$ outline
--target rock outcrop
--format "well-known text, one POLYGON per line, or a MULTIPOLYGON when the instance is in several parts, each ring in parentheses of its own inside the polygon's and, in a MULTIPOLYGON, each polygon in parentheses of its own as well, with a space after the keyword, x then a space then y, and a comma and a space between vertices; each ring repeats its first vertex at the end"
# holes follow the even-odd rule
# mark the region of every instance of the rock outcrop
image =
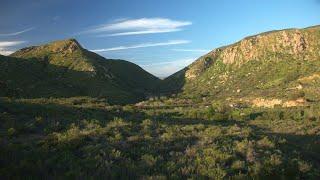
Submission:
POLYGON ((234 44, 216 49, 201 57, 189 66, 188 71, 186 71, 185 76, 186 79, 193 79, 197 77, 208 68, 215 61, 219 59, 225 64, 234 65, 238 67, 247 62, 251 60, 264 60, 272 58, 278 58, 280 61, 282 56, 290 55, 293 58, 297 59, 314 60, 319 57, 320 53, 319 47, 320 43, 317 39, 319 39, 319 27, 311 27, 313 28, 299 29, 289 29, 285 30, 268 32, 253 36, 248 37, 234 44))

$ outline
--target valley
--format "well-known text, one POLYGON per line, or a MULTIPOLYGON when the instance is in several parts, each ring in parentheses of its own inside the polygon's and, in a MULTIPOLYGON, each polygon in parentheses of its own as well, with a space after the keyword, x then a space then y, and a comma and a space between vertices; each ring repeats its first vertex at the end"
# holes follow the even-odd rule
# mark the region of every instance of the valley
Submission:
POLYGON ((301 29, 290 29, 268 32, 248 37, 234 44, 215 49, 201 57, 185 68, 162 80, 154 76, 135 64, 122 60, 107 59, 85 49, 74 39, 56 41, 43 45, 24 48, 8 56, 0 56, 0 177, 6 179, 82 179, 169 179, 319 179, 320 173, 320 26, 301 29))

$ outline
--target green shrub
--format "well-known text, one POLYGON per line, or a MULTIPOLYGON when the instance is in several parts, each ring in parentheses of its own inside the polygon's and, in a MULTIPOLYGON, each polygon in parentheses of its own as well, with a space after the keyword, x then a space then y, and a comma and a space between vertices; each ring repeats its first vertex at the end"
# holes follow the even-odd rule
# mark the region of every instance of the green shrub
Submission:
POLYGON ((299 160, 298 163, 298 168, 301 173, 306 173, 310 171, 312 167, 310 164, 302 160, 299 160))
POLYGON ((147 167, 151 167, 155 165, 157 161, 157 158, 149 154, 146 154, 142 156, 141 159, 141 163, 143 163, 143 165, 147 167))
POLYGON ((245 162, 240 160, 237 160, 233 162, 231 166, 232 169, 237 170, 241 170, 245 168, 245 162))
POLYGON ((13 128, 9 128, 7 131, 7 135, 11 137, 16 135, 17 133, 17 131, 13 128))
POLYGON ((275 144, 270 140, 269 139, 266 135, 265 137, 258 141, 257 142, 258 146, 262 148, 274 148, 275 146, 275 144))
POLYGON ((43 118, 39 116, 35 117, 35 122, 38 124, 43 124, 44 122, 43 118))
POLYGON ((293 93, 289 95, 289 99, 291 99, 295 100, 299 98, 304 98, 306 95, 304 91, 295 91, 297 92, 293 92, 293 93))

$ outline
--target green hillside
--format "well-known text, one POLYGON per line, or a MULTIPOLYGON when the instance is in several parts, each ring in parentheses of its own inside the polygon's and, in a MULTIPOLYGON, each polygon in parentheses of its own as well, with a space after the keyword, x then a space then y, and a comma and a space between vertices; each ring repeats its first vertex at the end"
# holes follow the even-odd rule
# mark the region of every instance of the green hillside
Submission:
POLYGON ((104 98, 111 103, 129 103, 136 102, 153 93, 153 85, 159 81, 159 79, 150 74, 135 64, 121 60, 112 60, 106 59, 81 47, 77 41, 72 38, 67 40, 57 41, 44 45, 24 48, 12 54, 11 57, 0 56, 1 59, 0 64, 0 78, 2 86, 1 96, 22 97, 28 98, 49 97, 65 97, 84 96, 104 98))
POLYGON ((308 101, 319 101, 319 89, 320 57, 320 27, 316 26, 304 29, 289 29, 285 30, 268 32, 248 37, 234 44, 216 49, 201 57, 189 66, 164 80, 163 88, 174 92, 181 91, 183 97, 207 100, 220 100, 249 101, 259 98, 277 98, 281 100, 295 100, 299 98, 308 101), (181 82, 178 87, 175 82, 181 82))

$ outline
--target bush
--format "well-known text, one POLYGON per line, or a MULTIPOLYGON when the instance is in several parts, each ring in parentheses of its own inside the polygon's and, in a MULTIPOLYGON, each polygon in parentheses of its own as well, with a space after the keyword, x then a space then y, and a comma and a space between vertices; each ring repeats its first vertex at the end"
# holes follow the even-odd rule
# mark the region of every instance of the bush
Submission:
POLYGON ((320 97, 319 94, 313 91, 305 91, 305 97, 308 102, 316 102, 320 101, 320 97))
POLYGON ((245 162, 240 160, 237 160, 233 162, 231 166, 232 169, 237 170, 241 170, 245 168, 245 162))
POLYGON ((17 132, 16 131, 14 128, 9 128, 7 131, 8 136, 12 137, 12 136, 16 135, 17 132))
POLYGON ((295 100, 300 98, 304 98, 305 96, 305 92, 303 91, 298 91, 296 92, 295 92, 289 95, 289 99, 291 99, 295 100))
POLYGON ((38 124, 43 124, 44 121, 42 117, 38 116, 36 117, 35 118, 35 122, 38 124))
POLYGON ((275 146, 275 144, 271 141, 269 139, 266 135, 265 137, 258 141, 257 143, 259 147, 266 148, 274 148, 275 146))
POLYGON ((292 72, 287 75, 284 80, 285 83, 288 83, 299 78, 300 75, 299 72, 295 71, 296 72, 292 72))
POLYGON ((151 155, 147 154, 146 154, 142 156, 141 159, 142 163, 148 167, 151 167, 155 165, 157 161, 157 158, 151 155))

